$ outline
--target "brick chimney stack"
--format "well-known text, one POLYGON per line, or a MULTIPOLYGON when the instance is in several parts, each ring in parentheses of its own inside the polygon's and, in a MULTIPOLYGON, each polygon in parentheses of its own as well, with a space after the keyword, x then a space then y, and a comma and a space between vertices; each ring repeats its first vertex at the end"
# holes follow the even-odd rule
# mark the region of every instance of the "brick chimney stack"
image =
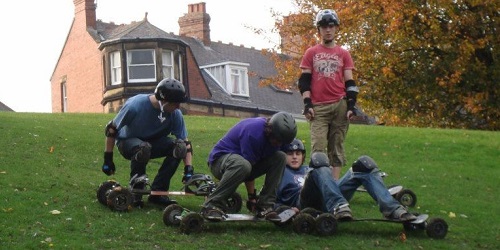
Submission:
POLYGON ((188 13, 178 19, 179 27, 180 27, 179 34, 181 36, 186 36, 193 37, 202 41, 205 46, 210 46, 211 42, 210 35, 210 29, 209 25, 210 19, 210 15, 206 11, 206 2, 199 2, 201 3, 191 4, 188 5, 188 13))
MULTIPOLYGON (((280 47, 282 53, 294 57, 301 57, 303 52, 301 52, 301 47, 303 44, 302 38, 298 35, 290 35, 290 32, 283 31, 281 28, 280 33, 281 42, 280 47)), ((283 28, 287 28, 296 24, 300 18, 299 14, 291 14, 291 15, 283 17, 283 28)))
POLYGON ((86 27, 92 27, 90 28, 96 29, 96 5, 95 0, 73 0, 75 7, 75 18, 84 18, 86 25, 86 27))

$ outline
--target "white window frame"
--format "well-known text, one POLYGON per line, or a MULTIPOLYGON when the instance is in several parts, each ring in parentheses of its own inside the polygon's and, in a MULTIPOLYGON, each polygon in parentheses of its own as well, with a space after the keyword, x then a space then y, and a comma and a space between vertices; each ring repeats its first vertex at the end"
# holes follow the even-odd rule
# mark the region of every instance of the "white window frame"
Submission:
POLYGON ((206 71, 217 83, 217 84, 229 94, 231 95, 238 96, 249 97, 249 85, 248 68, 249 64, 244 63, 232 62, 225 62, 223 63, 208 65, 200 67, 202 69, 206 71))
POLYGON ((230 79, 230 89, 228 88, 229 89, 231 94, 235 95, 244 96, 249 96, 248 91, 248 71, 246 67, 229 66, 230 70, 226 71, 229 76, 226 78, 230 79))
POLYGON ((68 108, 68 104, 67 89, 66 82, 63 82, 62 85, 61 89, 62 107, 62 112, 65 113, 67 112, 68 108))
POLYGON ((162 53, 162 77, 165 78, 174 78, 174 52, 170 50, 163 50, 162 53))
POLYGON ((127 50, 127 77, 129 83, 152 82, 156 82, 156 58, 154 49, 139 49, 135 50, 127 50), (132 61, 134 61, 134 52, 150 52, 152 61, 148 62, 144 62, 138 63, 133 64, 132 61), (152 72, 144 72, 146 77, 138 78, 140 77, 134 78, 130 77, 134 71, 142 69, 152 72), (151 73, 151 76, 146 74, 151 73))
POLYGON ((122 84, 121 59, 121 55, 120 51, 117 51, 110 53, 110 72, 111 78, 110 76, 111 81, 111 85, 117 85, 122 84))

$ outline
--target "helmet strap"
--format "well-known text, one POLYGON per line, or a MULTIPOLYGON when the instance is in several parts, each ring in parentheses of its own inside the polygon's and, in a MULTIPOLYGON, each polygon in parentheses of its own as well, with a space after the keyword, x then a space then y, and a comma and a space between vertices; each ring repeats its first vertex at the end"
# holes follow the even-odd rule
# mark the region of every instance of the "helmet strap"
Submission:
POLYGON ((326 44, 327 45, 333 43, 333 38, 332 40, 328 40, 324 39, 323 41, 325 45, 326 44))
POLYGON ((159 119, 162 124, 164 122, 166 118, 164 116, 163 118, 163 113, 164 111, 163 106, 160 100, 158 101, 160 108, 160 114, 158 116, 159 119))

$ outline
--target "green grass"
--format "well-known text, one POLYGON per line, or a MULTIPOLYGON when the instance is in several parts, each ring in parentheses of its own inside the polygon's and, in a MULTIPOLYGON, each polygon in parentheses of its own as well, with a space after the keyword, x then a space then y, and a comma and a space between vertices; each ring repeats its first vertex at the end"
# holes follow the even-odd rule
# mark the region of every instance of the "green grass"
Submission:
MULTIPOLYGON (((401 184, 416 193, 418 200, 414 211, 445 219, 450 227, 447 237, 442 240, 431 239, 422 232, 407 233, 407 240, 403 242, 399 237, 404 228, 399 224, 364 222, 339 224, 339 233, 330 237, 295 234, 291 228, 280 228, 270 223, 211 223, 202 233, 187 235, 181 234, 178 229, 165 226, 162 221, 162 209, 148 204, 144 209, 123 213, 114 212, 97 202, 96 191, 100 183, 109 179, 100 171, 104 146, 104 125, 112 118, 113 114, 52 114, 0 112, 0 238, 1 249, 201 249, 364 249, 368 248, 429 249, 500 249, 500 207, 498 185, 500 181, 500 136, 499 132, 410 128, 352 125, 346 140, 346 150, 350 162, 364 153, 374 158, 383 171, 387 172, 386 184, 401 184), (51 214, 55 209, 61 214, 51 214)), ((194 164, 196 172, 210 174, 206 164, 206 158, 212 146, 239 119, 214 117, 186 116, 190 138, 194 146, 194 164)), ((356 217, 381 217, 377 207, 366 193, 358 193, 350 203, 356 217)), ((112 178, 127 186, 129 171, 128 162, 115 150, 117 174, 112 178)), ((203 197, 174 197, 183 206, 197 210, 203 201, 203 197)), ((299 137, 305 140, 306 148, 310 147, 307 122, 299 122, 299 137)), ((154 177, 161 161, 157 159, 151 161, 147 171, 150 177, 154 177)), ((181 171, 177 171, 172 182, 172 190, 181 189, 181 171)), ((246 200, 246 192, 241 184, 239 191, 246 200)))

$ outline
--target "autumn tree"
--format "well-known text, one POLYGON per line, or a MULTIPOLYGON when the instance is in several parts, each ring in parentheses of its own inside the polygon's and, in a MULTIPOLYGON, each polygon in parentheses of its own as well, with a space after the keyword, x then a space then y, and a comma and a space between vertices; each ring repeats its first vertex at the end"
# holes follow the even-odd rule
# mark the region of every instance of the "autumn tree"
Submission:
POLYGON ((272 83, 293 89, 300 74, 299 64, 301 56, 307 47, 317 43, 317 31, 313 24, 314 16, 318 10, 328 8, 336 10, 339 15, 341 26, 336 42, 350 50, 356 65, 355 76, 361 90, 358 103, 369 113, 377 116, 389 125, 496 130, 500 128, 500 102, 498 98, 500 76, 499 29, 500 5, 499 1, 459 0, 410 0, 394 1, 382 0, 312 1, 296 0, 298 8, 297 13, 288 16, 281 21, 276 13, 276 29, 283 37, 282 45, 268 52, 274 56, 279 74, 275 78, 263 80, 262 84, 272 83), (278 51, 289 56, 284 58, 278 51))

